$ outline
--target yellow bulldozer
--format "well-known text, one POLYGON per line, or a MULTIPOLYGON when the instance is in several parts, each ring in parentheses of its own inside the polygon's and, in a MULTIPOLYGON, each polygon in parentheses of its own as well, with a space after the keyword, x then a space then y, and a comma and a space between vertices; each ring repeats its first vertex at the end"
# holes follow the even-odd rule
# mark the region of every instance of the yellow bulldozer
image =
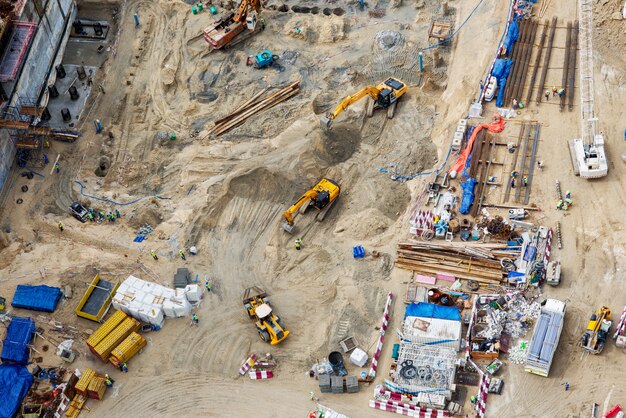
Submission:
POLYGON ((258 334, 263 341, 275 345, 286 339, 290 332, 284 328, 281 318, 274 313, 266 292, 257 286, 253 286, 245 290, 243 297, 243 303, 248 315, 250 319, 255 321, 258 334))
POLYGON ((340 193, 340 186, 332 180, 323 177, 314 187, 303 194, 283 215, 283 221, 282 226, 285 231, 293 234, 294 228, 294 219, 298 212, 304 214, 308 208, 312 207, 316 208, 319 212, 316 217, 316 220, 321 222, 327 213, 334 204, 340 193))
POLYGON ((351 105, 356 102, 367 96, 372 99, 367 102, 366 113, 368 117, 372 116, 374 109, 387 109, 387 118, 392 119, 394 115, 398 100, 407 92, 407 85, 401 81, 394 78, 389 78, 376 86, 367 86, 352 95, 345 98, 336 108, 333 113, 321 118, 321 124, 323 128, 330 129, 335 118, 336 118, 351 105))

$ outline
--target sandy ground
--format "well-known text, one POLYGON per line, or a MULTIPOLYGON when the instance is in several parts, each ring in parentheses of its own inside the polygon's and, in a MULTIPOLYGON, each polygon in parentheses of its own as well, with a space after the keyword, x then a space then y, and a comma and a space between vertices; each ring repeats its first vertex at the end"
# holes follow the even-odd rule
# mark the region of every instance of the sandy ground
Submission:
MULTIPOLYGON (((84 124, 84 137, 75 145, 54 143, 51 155, 61 154, 61 173, 28 181, 15 172, 2 215, 0 271, 1 294, 10 299, 17 283, 73 284, 76 296, 62 305, 53 318, 84 330, 97 325, 74 316, 73 308, 96 270, 104 277, 122 279, 131 274, 169 285, 177 267, 185 266, 202 279, 211 277, 215 290, 200 306, 200 328, 191 327, 187 319, 169 320, 161 332, 149 334, 149 346, 129 364, 131 372, 124 375, 92 359, 81 342, 77 367, 94 366, 117 379, 116 388, 103 402, 89 402, 92 416, 125 417, 131 409, 136 416, 304 416, 312 407, 311 390, 326 404, 352 417, 386 416, 367 407, 372 387, 363 386, 359 395, 320 396, 317 384, 305 375, 310 366, 337 348, 339 339, 352 334, 371 353, 388 290, 401 297, 408 272, 392 268, 396 242, 408 235, 407 218, 411 203, 423 190, 424 178, 399 184, 377 170, 383 166, 408 174, 430 168, 444 158, 456 121, 466 113, 500 37, 506 15, 505 1, 485 0, 449 49, 442 51, 444 66, 435 69, 428 55, 425 80, 416 76, 391 121, 381 112, 364 120, 362 102, 340 116, 330 134, 320 131, 317 117, 372 76, 380 50, 374 45, 377 31, 399 31, 405 39, 398 56, 426 42, 430 17, 439 10, 435 1, 403 4, 399 9, 379 1, 388 14, 379 20, 345 5, 346 15, 332 17, 265 11, 266 31, 228 52, 210 52, 198 33, 212 20, 208 12, 193 16, 185 3, 129 1, 121 7, 119 47, 114 47, 100 74, 106 93, 97 96, 90 118, 100 117, 115 139, 93 134, 90 120, 84 124), (304 250, 295 252, 292 237, 280 230, 280 214, 304 191, 324 175, 340 182, 343 195, 322 224, 302 215, 296 222, 304 250), (302 94, 247 121, 244 125, 216 140, 203 134, 212 122, 268 85, 278 85, 297 78, 302 80, 302 94), (278 347, 261 343, 241 307, 242 290, 256 283, 265 288, 292 335, 278 347), (123 218, 114 224, 81 224, 66 215, 66 207, 74 198, 108 211, 114 206, 80 196, 76 178, 85 184, 84 193, 121 202, 157 195, 120 208, 123 218), (238 377, 237 368, 250 352, 271 352, 279 362, 276 379, 258 383, 238 377), (285 72, 255 70, 245 66, 246 57, 268 47, 276 53, 298 51, 296 63, 284 63, 285 72), (359 244, 383 254, 377 259, 353 260, 351 247, 359 244), (148 222, 156 229, 145 243, 132 243, 135 229, 148 222), (176 257, 177 250, 195 244, 201 252, 183 262, 176 257), (177 141, 158 140, 158 131, 177 132, 177 141), (103 178, 94 174, 103 162, 109 166, 103 178), (136 29, 131 18, 138 11, 142 25, 136 29), (149 257, 150 248, 159 252, 159 262, 149 257), (60 220, 66 227, 62 235, 55 227, 60 220), (28 183, 30 191, 22 194, 20 185, 28 183)), ((619 312, 623 306, 624 242, 624 165, 618 157, 623 151, 625 58, 613 52, 624 40, 623 23, 609 18, 618 1, 607 1, 597 22, 596 58, 596 104, 611 163, 609 177, 592 182, 573 177, 566 141, 579 132, 578 110, 561 112, 553 103, 529 106, 519 118, 543 123, 539 155, 547 167, 536 175, 531 202, 545 209, 533 218, 545 224, 563 223, 564 250, 553 252, 565 264, 561 287, 545 289, 545 294, 568 301, 566 324, 549 380, 525 374, 521 366, 506 366, 504 395, 489 397, 488 416, 549 417, 588 416, 593 401, 604 407, 626 401, 623 373, 618 365, 624 354, 610 344, 600 357, 582 356, 575 346, 589 315, 602 303, 619 312), (568 213, 553 210, 555 179, 573 194, 575 205, 568 213), (559 385, 566 380, 572 385, 568 393, 559 385)), ((546 17, 558 12, 560 19, 574 19, 576 11, 563 0, 553 0, 546 17)), ((458 21, 472 10, 474 2, 450 2, 458 21)), ((391 343, 388 339, 376 382, 381 382, 388 369, 391 343)), ((399 327, 404 304, 395 302, 391 328, 399 327)), ((550 70, 547 83, 559 83, 561 70, 550 70)), ((516 136, 518 127, 513 121, 503 134, 516 136)), ((551 67, 561 68, 562 56, 555 52, 551 67)), ((559 29, 556 42, 563 46, 566 32, 559 29)), ((59 364, 52 355, 44 361, 59 364)), ((88 15, 89 3, 80 10, 88 15)))

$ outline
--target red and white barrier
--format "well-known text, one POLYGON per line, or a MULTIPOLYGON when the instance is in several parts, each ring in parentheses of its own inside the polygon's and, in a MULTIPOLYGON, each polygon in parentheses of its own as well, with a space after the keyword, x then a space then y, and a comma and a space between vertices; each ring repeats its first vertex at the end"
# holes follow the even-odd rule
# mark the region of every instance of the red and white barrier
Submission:
POLYGON ((389 292, 383 316, 382 323, 380 329, 380 334, 378 342, 374 353, 372 357, 372 363, 368 375, 370 378, 374 378, 376 376, 378 361, 382 351, 385 333, 389 324, 390 312, 393 296, 391 292, 389 292))
POLYGON ((551 227, 548 231, 547 236, 544 254, 544 264, 547 268, 548 263, 549 263, 551 252, 551 247, 553 232, 552 228, 551 227))
POLYGON ((406 403, 406 404, 413 405, 417 404, 417 400, 413 400, 413 396, 409 394, 404 394, 397 392, 386 390, 383 385, 377 385, 374 391, 374 396, 377 401, 385 401, 389 400, 406 403))
POLYGON ((239 372, 242 376, 246 374, 246 372, 254 366, 256 359, 256 354, 251 354, 248 359, 243 362, 239 370, 239 372))
POLYGON ((417 418, 446 418, 450 417, 449 411, 427 408, 423 408, 416 406, 406 404, 401 402, 389 401, 382 401, 370 400, 368 405, 372 408, 417 418))
POLYGON ((262 370, 264 371, 256 370, 251 370, 248 372, 250 379, 255 380, 263 380, 273 378, 273 371, 271 370, 262 370))
POLYGON ((616 327, 616 329, 613 338, 615 338, 616 339, 620 334, 621 336, 626 326, 626 307, 624 307, 624 309, 622 313, 619 321, 616 327))
POLYGON ((476 418, 484 418, 485 416, 486 406, 490 380, 486 373, 482 373, 482 377, 476 404, 475 409, 476 407, 476 418))

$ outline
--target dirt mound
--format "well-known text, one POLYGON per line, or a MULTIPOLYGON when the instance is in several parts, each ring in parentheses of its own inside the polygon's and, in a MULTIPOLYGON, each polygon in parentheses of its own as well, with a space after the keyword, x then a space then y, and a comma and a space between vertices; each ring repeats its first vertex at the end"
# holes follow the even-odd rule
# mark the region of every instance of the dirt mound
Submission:
POLYGON ((254 200, 279 201, 291 196, 294 190, 298 190, 297 186, 289 179, 282 174, 273 172, 263 167, 259 167, 247 173, 234 178, 230 182, 228 188, 230 193, 240 197, 254 199, 254 200))
POLYGON ((134 229, 136 229, 146 224, 148 224, 155 228, 164 221, 164 216, 162 212, 159 208, 150 207, 145 209, 137 209, 126 217, 128 225, 134 229))
POLYGON ((352 125, 343 124, 335 126, 330 130, 321 129, 316 132, 312 142, 316 156, 324 162, 330 165, 338 164, 347 160, 359 149, 361 140, 361 135, 358 129, 352 125))
POLYGON ((338 222, 334 232, 336 234, 346 234, 349 236, 359 240, 365 240, 380 234, 384 233, 393 222, 393 220, 386 216, 379 210, 375 208, 368 208, 353 216, 343 218, 338 222))

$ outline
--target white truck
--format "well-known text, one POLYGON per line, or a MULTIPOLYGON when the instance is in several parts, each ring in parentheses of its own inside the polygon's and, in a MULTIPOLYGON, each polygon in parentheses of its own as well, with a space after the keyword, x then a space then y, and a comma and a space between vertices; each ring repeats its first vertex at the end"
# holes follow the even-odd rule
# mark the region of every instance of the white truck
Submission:
POLYGON ((540 316, 536 324, 525 363, 525 371, 544 377, 548 377, 549 371, 556 351, 563 326, 566 307, 564 302, 554 299, 548 299, 542 308, 540 316))

